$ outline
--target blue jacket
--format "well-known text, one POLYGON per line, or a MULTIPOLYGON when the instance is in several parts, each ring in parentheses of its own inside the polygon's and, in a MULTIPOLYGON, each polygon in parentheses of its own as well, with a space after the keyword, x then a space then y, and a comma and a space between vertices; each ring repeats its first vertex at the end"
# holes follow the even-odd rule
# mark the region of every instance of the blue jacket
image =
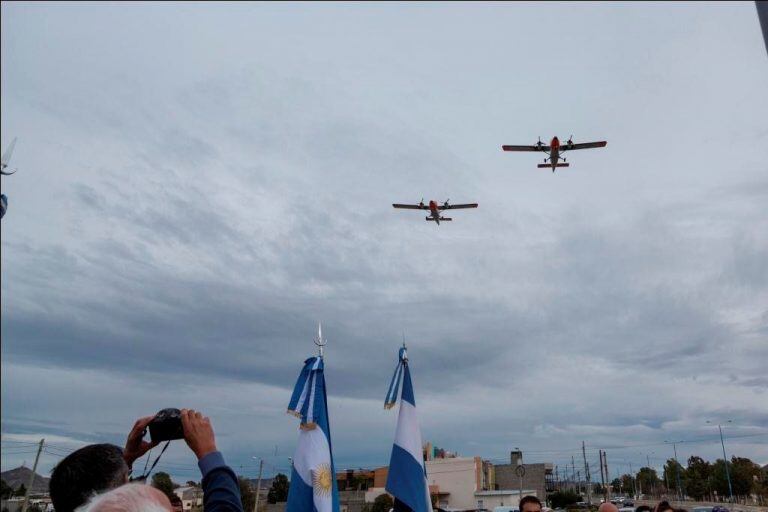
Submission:
POLYGON ((227 466, 221 453, 217 451, 208 454, 198 461, 198 465, 202 474, 203 502, 204 512, 243 512, 238 480, 231 468, 227 466))

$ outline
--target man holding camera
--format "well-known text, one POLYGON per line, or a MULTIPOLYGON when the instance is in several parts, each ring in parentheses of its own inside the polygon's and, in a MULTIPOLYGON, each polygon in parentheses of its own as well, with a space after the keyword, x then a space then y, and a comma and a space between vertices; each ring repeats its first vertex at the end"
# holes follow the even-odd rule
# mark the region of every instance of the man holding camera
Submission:
POLYGON ((222 455, 216 448, 215 438, 209 418, 194 410, 183 409, 173 411, 168 419, 166 410, 157 415, 138 419, 129 435, 124 450, 114 445, 106 444, 89 445, 74 452, 65 458, 54 468, 49 485, 52 502, 56 512, 72 512, 87 502, 93 495, 114 489, 128 482, 134 462, 162 440, 182 438, 197 457, 202 477, 204 508, 206 512, 243 512, 238 482, 235 474, 226 464, 222 455), (151 442, 142 440, 148 427, 153 438, 151 442), (164 412, 163 421, 158 421, 164 412))

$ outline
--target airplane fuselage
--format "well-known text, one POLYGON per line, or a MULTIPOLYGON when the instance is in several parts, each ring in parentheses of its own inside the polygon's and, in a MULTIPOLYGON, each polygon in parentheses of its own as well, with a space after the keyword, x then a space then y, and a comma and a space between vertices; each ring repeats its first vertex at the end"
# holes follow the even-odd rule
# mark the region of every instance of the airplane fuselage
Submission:
POLYGON ((559 159, 559 154, 560 142, 557 136, 554 136, 550 143, 550 162, 553 172, 554 172, 557 166, 559 159))
POLYGON ((436 201, 432 200, 430 200, 429 205, 430 213, 430 217, 435 221, 438 226, 440 222, 440 212, 438 209, 438 205, 436 201))

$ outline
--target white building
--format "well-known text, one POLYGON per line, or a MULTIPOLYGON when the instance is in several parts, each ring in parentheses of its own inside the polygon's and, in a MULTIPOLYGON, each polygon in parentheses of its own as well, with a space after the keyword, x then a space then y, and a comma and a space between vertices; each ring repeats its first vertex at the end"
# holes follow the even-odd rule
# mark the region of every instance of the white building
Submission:
POLYGON ((189 512, 194 507, 202 506, 203 502, 203 492, 201 488, 189 486, 174 488, 174 493, 181 499, 184 512, 189 512))
MULTIPOLYGON (((476 502, 476 508, 493 510, 496 507, 502 506, 513 507, 518 507, 520 499, 520 490, 489 490, 487 491, 479 491, 474 494, 476 502)), ((536 496, 536 491, 532 490, 522 490, 522 496, 536 496)))

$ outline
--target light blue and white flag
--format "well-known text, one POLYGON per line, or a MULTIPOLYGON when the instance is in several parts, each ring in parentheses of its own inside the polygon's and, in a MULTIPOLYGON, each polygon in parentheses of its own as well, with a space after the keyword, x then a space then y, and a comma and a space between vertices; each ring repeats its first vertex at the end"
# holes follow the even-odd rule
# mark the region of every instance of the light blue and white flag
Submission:
POLYGON ((339 498, 333 462, 322 357, 314 357, 306 360, 293 392, 287 411, 301 419, 299 439, 294 458, 286 512, 339 512, 339 498))
POLYGON ((423 461, 422 442, 416 411, 415 401, 409 369, 406 348, 402 347, 399 352, 399 361, 385 400, 385 408, 389 409, 396 403, 401 379, 402 381, 402 390, 397 428, 390 461, 385 489, 395 497, 394 512, 432 512, 431 502, 425 466, 423 461))

